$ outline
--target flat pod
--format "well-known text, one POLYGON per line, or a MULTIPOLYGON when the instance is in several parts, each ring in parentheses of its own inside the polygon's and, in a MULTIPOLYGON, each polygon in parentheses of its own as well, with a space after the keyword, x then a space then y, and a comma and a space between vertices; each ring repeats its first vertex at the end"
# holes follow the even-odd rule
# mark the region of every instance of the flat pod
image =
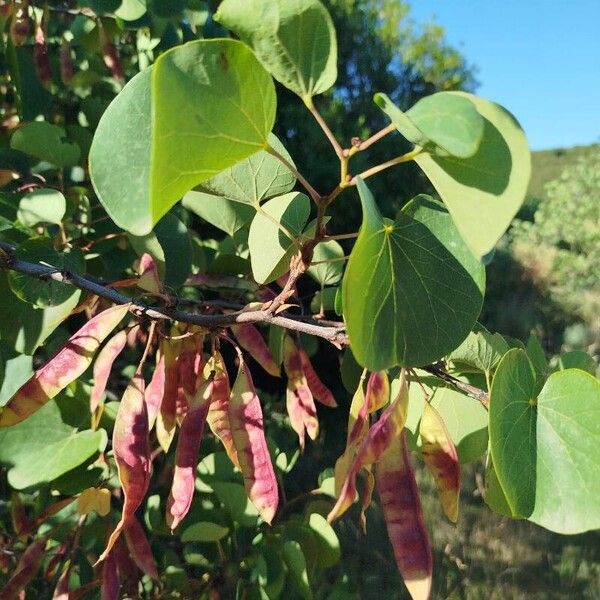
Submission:
POLYGON ((278 492, 277 481, 269 453, 265 437, 262 411, 259 399, 257 395, 247 365, 241 361, 239 369, 231 394, 229 405, 229 417, 232 429, 233 440, 248 496, 266 522, 270 524, 276 512, 278 504, 278 492))
POLYGON ((128 312, 130 305, 126 304, 112 307, 98 314, 89 321, 67 341, 66 345, 51 359, 44 365, 35 371, 34 375, 19 389, 0 413, 0 427, 5 427, 21 422, 40 408, 83 373, 91 363, 94 355, 103 341, 114 329, 128 312))
POLYGON ((424 523, 419 495, 407 447, 404 430, 397 436, 384 454, 377 466, 376 481, 388 533, 398 568, 413 600, 426 600, 430 595, 432 579, 432 557, 428 536, 424 523))
POLYGON ((114 425, 112 443, 115 460, 117 464, 119 478, 123 491, 124 499, 121 519, 110 537, 106 548, 100 557, 98 563, 107 557, 122 531, 129 523, 147 493, 152 469, 148 433, 148 419, 144 395, 144 382, 140 373, 136 373, 128 385, 121 400, 114 425))

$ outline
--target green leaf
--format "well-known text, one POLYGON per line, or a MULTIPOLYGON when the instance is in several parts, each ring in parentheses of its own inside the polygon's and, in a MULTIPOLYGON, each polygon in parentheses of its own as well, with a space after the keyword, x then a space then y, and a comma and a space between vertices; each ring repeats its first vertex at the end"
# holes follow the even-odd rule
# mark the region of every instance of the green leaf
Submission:
POLYGON ((421 146, 433 154, 437 154, 468 158, 476 153, 482 139, 484 130, 484 121, 472 102, 468 98, 447 92, 440 92, 421 99, 406 114, 397 108, 385 94, 376 94, 374 100, 390 118, 401 134, 414 144, 421 146))
POLYGON ((450 92, 471 100, 484 120, 483 137, 475 154, 469 158, 435 156, 425 152, 418 154, 415 160, 430 180, 446 205, 460 233, 476 256, 481 257, 489 252, 506 230, 525 198, 531 171, 531 161, 526 139, 522 130, 513 116, 500 106, 475 96, 460 92, 450 92))
POLYGON ((239 41, 228 39, 194 41, 172 49, 160 56, 152 70, 152 140, 150 182, 150 222, 154 223, 189 190, 243 159, 267 147, 269 134, 274 124, 276 99, 273 81, 249 48, 239 41))
POLYGON ((6 314, 10 314, 11 319, 0 319, 0 337, 17 352, 32 355, 35 351, 46 339, 69 315, 76 306, 81 295, 78 290, 66 301, 59 305, 44 309, 40 309, 18 299, 11 291, 8 285, 7 275, 0 273, 0 295, 3 299, 6 314))
POLYGON ((138 237, 134 236, 128 236, 136 253, 140 256, 144 253, 149 253, 154 259, 160 274, 167 286, 174 288, 183 284, 191 272, 192 260, 192 250, 191 239, 187 228, 178 217, 171 213, 167 213, 156 225, 153 232, 145 236, 138 237))
POLYGON ((452 362, 455 369, 464 373, 473 372, 484 372, 489 377, 503 356, 509 349, 507 342, 500 334, 496 333, 492 334, 482 326, 478 326, 477 330, 470 333, 460 346, 449 355, 448 359, 452 362))
POLYGON ((63 423, 60 411, 55 401, 50 401, 32 416, 15 426, 0 430, 0 462, 9 465, 8 474, 9 484, 16 489, 24 489, 52 481, 83 463, 106 446, 107 436, 104 430, 94 431, 90 430, 78 432, 73 428, 63 423))
POLYGON ((600 458, 600 380, 576 368, 552 373, 537 396, 536 373, 526 352, 517 348, 507 353, 498 366, 493 381, 490 402, 490 445, 497 476, 512 512, 558 533, 573 534, 600 527, 600 506, 597 501, 600 494, 600 480, 597 475, 600 458))
POLYGON ((122 0, 121 5, 115 12, 115 15, 120 18, 127 21, 134 21, 140 19, 146 12, 146 0, 122 0))
MULTIPOLYGON (((424 371, 415 370, 420 382, 430 395, 431 403, 441 416, 456 448, 460 462, 466 464, 475 461, 486 453, 488 446, 488 412, 479 401, 459 392, 452 388, 441 383, 439 379, 433 377, 424 371)), ((407 427, 410 431, 417 446, 420 446, 419 428, 420 420, 423 410, 423 392, 420 384, 412 383, 409 389, 409 405, 407 427)), ((399 388, 399 382, 397 378, 391 382, 391 398, 395 397, 399 388)))
POLYGON ((340 244, 334 240, 326 242, 321 242, 315 247, 312 260, 313 265, 306 272, 313 277, 321 286, 334 285, 341 280, 344 267, 344 251, 340 244))
POLYGON ((4 343, 0 341, 0 406, 5 405, 19 388, 30 378, 33 373, 33 361, 32 357, 24 354, 15 353, 4 343))
POLYGON ((243 227, 251 222, 256 212, 254 208, 245 204, 222 197, 197 191, 190 191, 182 198, 182 205, 203 219, 231 236, 232 236, 243 227))
POLYGON ((149 190, 150 173, 151 125, 151 69, 146 69, 131 79, 111 103, 103 114, 98 124, 89 154, 89 164, 91 180, 100 201, 110 217, 118 226, 136 235, 148 234, 153 224, 149 190))
MULTIPOLYGON (((54 307, 64 303, 74 296, 79 295, 79 290, 73 286, 51 279, 46 280, 35 278, 28 274, 17 271, 9 271, 8 280, 11 290, 19 299, 43 308, 54 307)), ((75 248, 62 252, 56 252, 50 239, 41 237, 28 239, 17 248, 16 257, 21 260, 55 267, 59 271, 75 272, 81 274, 85 273, 85 260, 81 251, 75 248)))
POLYGON ((317 513, 312 513, 309 518, 308 524, 314 535, 318 543, 318 556, 317 560, 319 568, 328 568, 338 563, 341 557, 340 542, 335 532, 331 526, 323 516, 317 513))
POLYGON ((66 200, 63 194, 58 190, 47 188, 43 188, 32 191, 23 196, 19 204, 17 215, 20 222, 25 226, 32 227, 40 223, 60 224, 66 212, 66 200))
POLYGON ((229 529, 215 523, 203 521, 195 523, 184 530, 181 535, 181 541, 186 542, 215 542, 222 539, 229 533, 229 529))
POLYGON ((596 364, 592 356, 583 351, 571 351, 561 354, 558 358, 558 368, 561 370, 572 368, 578 368, 594 375, 597 369, 596 364))
POLYGON ((486 503, 493 511, 511 518, 520 518, 513 513, 507 501, 503 490, 498 480, 492 460, 488 458, 490 463, 486 466, 485 477, 485 492, 484 499, 486 503))
POLYGON ((215 481, 212 486, 217 496, 230 513, 232 519, 242 526, 251 527, 255 527, 258 521, 258 512, 254 506, 248 498, 243 484, 224 481, 215 481))
POLYGON ((66 167, 78 164, 80 156, 80 149, 76 144, 65 141, 66 134, 62 128, 44 121, 36 121, 26 124, 15 131, 11 138, 10 147, 60 167, 66 167))
POLYGON ((289 572, 290 577, 299 596, 305 600, 309 600, 313 598, 309 583, 305 558, 300 545, 297 541, 290 540, 284 543, 282 550, 283 557, 289 572))
POLYGON ((250 45, 266 69, 282 84, 300 96, 308 106, 312 105, 312 97, 327 90, 334 84, 337 77, 337 44, 334 24, 326 8, 317 0, 247 0, 243 2, 236 0, 226 0, 220 5, 214 19, 233 31, 250 45))
MULTIPOLYGON (((198 186, 198 190, 239 202, 247 204, 255 205, 269 198, 283 194, 291 190, 295 185, 296 177, 280 160, 265 150, 262 150, 226 169, 198 186)), ((267 144, 293 165, 293 160, 283 145, 274 134, 269 134, 267 144)))
POLYGON ((273 281, 288 271, 290 259, 297 248, 296 244, 279 228, 278 224, 284 227, 287 232, 293 236, 299 237, 310 215, 310 200, 305 194, 298 192, 292 192, 266 201, 262 207, 262 212, 257 212, 250 226, 248 242, 254 279, 259 283, 264 284, 273 281))
POLYGON ((316 293, 311 301, 310 308, 314 314, 322 312, 333 311, 335 310, 335 301, 338 295, 339 287, 330 287, 320 290, 316 293))
POLYGON ((353 353, 359 363, 371 370, 379 370, 397 365, 418 366, 437 360, 460 344, 472 328, 482 307, 485 274, 483 266, 474 258, 460 237, 450 217, 439 202, 425 196, 419 196, 409 203, 394 222, 383 219, 367 186, 359 179, 358 187, 363 209, 363 221, 358 238, 352 251, 343 280, 343 297, 344 315, 353 353))

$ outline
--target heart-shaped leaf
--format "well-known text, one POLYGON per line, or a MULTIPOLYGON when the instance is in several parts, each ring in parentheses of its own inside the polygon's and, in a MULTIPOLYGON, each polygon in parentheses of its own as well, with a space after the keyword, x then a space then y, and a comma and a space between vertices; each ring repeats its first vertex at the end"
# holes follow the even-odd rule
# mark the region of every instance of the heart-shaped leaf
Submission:
POLYGON ((472 255, 462 240, 449 215, 440 203, 425 196, 419 196, 409 203, 393 223, 382 217, 366 184, 359 179, 358 187, 363 209, 363 221, 358 238, 352 251, 343 280, 343 297, 344 315, 352 349, 358 362, 371 370, 381 370, 395 365, 418 366, 437 360, 458 345, 468 334, 475 322, 482 306, 485 275, 484 268, 472 255))
POLYGON ((496 243, 506 230, 525 198, 531 171, 531 159, 525 135, 514 117, 501 106, 478 97, 460 92, 451 92, 471 101, 484 120, 483 136, 476 153, 468 158, 461 158, 454 156, 437 156, 424 151, 414 158, 430 180, 446 205, 458 229, 476 256, 480 257, 490 252, 496 243))
POLYGON ((600 527, 600 480, 597 475, 600 462, 600 380, 580 369, 568 369, 551 374, 538 395, 535 371, 525 351, 514 348, 508 352, 499 364, 493 379, 490 401, 490 443, 495 472, 513 514, 525 517, 542 526, 559 533, 574 534, 600 527))
POLYGON ((292 192, 267 201, 262 207, 262 212, 258 212, 251 223, 248 241, 250 252, 253 276, 258 283, 270 283, 288 271, 290 258, 298 248, 290 236, 299 237, 310 215, 310 200, 305 194, 298 192, 292 192))
POLYGON ((10 143, 12 148, 53 164, 59 167, 64 167, 76 165, 80 157, 80 148, 75 144, 65 140, 65 131, 60 127, 44 121, 34 121, 23 126, 16 130, 12 136, 10 143))
POLYGON ((440 92, 421 99, 409 110, 405 113, 398 109, 385 94, 376 94, 374 100, 390 118, 402 135, 414 144, 424 147, 433 154, 449 155, 467 159, 476 153, 484 133, 484 121, 472 102, 468 98, 447 92, 440 92))
POLYGON ((263 65, 278 81, 301 97, 307 105, 312 106, 312 97, 327 90, 334 84, 337 77, 337 45, 334 24, 327 10, 319 0, 233 0, 224 0, 214 18, 219 22, 236 33, 250 45, 263 65))

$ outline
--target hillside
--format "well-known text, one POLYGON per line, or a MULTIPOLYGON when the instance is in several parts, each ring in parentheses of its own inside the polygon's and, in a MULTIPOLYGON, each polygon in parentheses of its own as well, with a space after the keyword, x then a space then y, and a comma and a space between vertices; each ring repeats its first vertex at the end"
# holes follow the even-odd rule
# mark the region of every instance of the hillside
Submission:
POLYGON ((571 148, 536 151, 532 152, 532 174, 528 192, 528 198, 539 199, 543 198, 543 188, 546 183, 558 177, 566 166, 573 164, 579 157, 584 156, 595 150, 600 149, 600 144, 595 144, 584 146, 575 146, 571 148))

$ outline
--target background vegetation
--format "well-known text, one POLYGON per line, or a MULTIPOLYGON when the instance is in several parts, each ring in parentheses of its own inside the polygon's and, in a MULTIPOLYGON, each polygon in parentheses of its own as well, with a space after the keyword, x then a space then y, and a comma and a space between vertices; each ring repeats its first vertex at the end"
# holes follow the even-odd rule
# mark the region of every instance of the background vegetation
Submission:
MULTIPOLYGON (((36 60, 33 30, 19 46, 12 41, 7 7, 24 6, 1 2, 0 27, 7 32, 0 53, 1 118, 0 147, 0 219, 15 219, 14 193, 22 195, 41 178, 64 190, 71 213, 87 222, 97 238, 111 231, 86 179, 86 158, 97 121, 123 83, 163 51, 186 40, 223 34, 210 15, 218 2, 148 1, 149 10, 136 17, 134 2, 115 0, 48 2, 48 6, 34 1, 40 21, 47 17, 50 77, 45 80, 36 60), (82 159, 59 170, 10 147, 10 138, 18 122, 17 112, 27 121, 40 115, 64 128, 67 142, 78 144, 82 159)), ((551 355, 565 349, 584 349, 599 359, 600 344, 600 147, 534 153, 530 200, 490 261, 483 321, 487 327, 524 340, 535 330, 551 355)), ((482 464, 465 471, 461 520, 457 530, 443 522, 432 488, 425 509, 432 532, 436 565, 435 598, 600 598, 600 537, 594 533, 568 538, 552 534, 527 522, 514 522, 491 514, 481 499, 482 464)), ((368 135, 385 125, 383 114, 370 102, 374 91, 383 90, 403 109, 436 90, 476 90, 476 68, 445 40, 442 27, 411 23, 408 3, 392 0, 328 0, 341 48, 338 84, 317 102, 339 140, 368 135)), ((170 536, 163 523, 164 482, 152 490, 143 515, 161 571, 167 574, 165 586, 156 597, 196 597, 210 589, 229 599, 244 589, 250 596, 255 581, 278 582, 275 537, 256 531, 257 515, 235 495, 242 489, 238 476, 222 464, 213 440, 203 441, 199 493, 185 525, 183 538, 170 536), (209 521, 219 526, 214 539, 199 539, 185 532, 196 523, 209 521)), ((366 534, 358 528, 354 510, 335 527, 344 553, 330 556, 327 568, 312 563, 307 566, 320 598, 405 598, 379 514, 372 509, 366 534)), ((315 545, 306 516, 312 512, 326 512, 329 501, 307 492, 317 488, 327 495, 328 466, 341 454, 345 437, 337 416, 325 410, 319 415, 324 434, 299 457, 296 438, 275 416, 267 423, 268 433, 281 457, 278 472, 291 499, 274 530, 286 540, 315 545)), ((85 463, 52 485, 37 485, 15 493, 6 479, 12 463, 0 455, 0 539, 0 585, 15 566, 15 496, 31 515, 47 504, 52 488, 70 494, 103 480, 107 470, 87 470, 85 463)), ((321 190, 334 187, 337 161, 317 127, 288 91, 279 87, 278 137, 321 190)), ((8 399, 23 374, 52 353, 69 334, 65 327, 32 357, 16 354, 8 323, 16 314, 3 307, 0 317, 0 405, 8 399)), ((390 217, 425 184, 415 167, 372 181, 374 194, 386 199, 382 210, 390 217)), ((87 265, 89 274, 117 280, 136 254, 122 237, 101 242, 87 265)), ((182 216, 192 230, 214 240, 202 247, 194 243, 190 255, 195 270, 202 270, 230 240, 199 218, 182 216)), ((59 416, 75 428, 78 408, 87 413, 85 380, 57 402, 47 420, 59 416)), ((118 397, 132 368, 127 352, 119 366, 121 376, 111 381, 104 425, 110 430, 118 397)), ((337 210, 338 234, 355 229, 361 216, 358 200, 337 210)), ((31 584, 27 597, 50 598, 57 574, 46 563, 45 574, 31 584)), ((280 382, 266 376, 254 383, 264 391, 268 407, 281 407, 284 390, 280 382)), ((306 346, 325 374, 338 371, 337 356, 305 339, 306 346)), ((351 400, 341 381, 325 376, 342 408, 351 400)), ((82 540, 82 554, 103 542, 91 516, 89 539, 82 540)), ((390 154, 390 145, 398 146, 397 136, 390 136, 375 148, 374 162, 390 154)), ((156 470, 170 473, 173 457, 162 457, 156 470)), ((75 517, 62 515, 49 526, 73 525, 75 517)), ((303 596, 289 581, 284 591, 291 598, 303 596)), ((3 299, 13 294, 0 279, 3 299)))

